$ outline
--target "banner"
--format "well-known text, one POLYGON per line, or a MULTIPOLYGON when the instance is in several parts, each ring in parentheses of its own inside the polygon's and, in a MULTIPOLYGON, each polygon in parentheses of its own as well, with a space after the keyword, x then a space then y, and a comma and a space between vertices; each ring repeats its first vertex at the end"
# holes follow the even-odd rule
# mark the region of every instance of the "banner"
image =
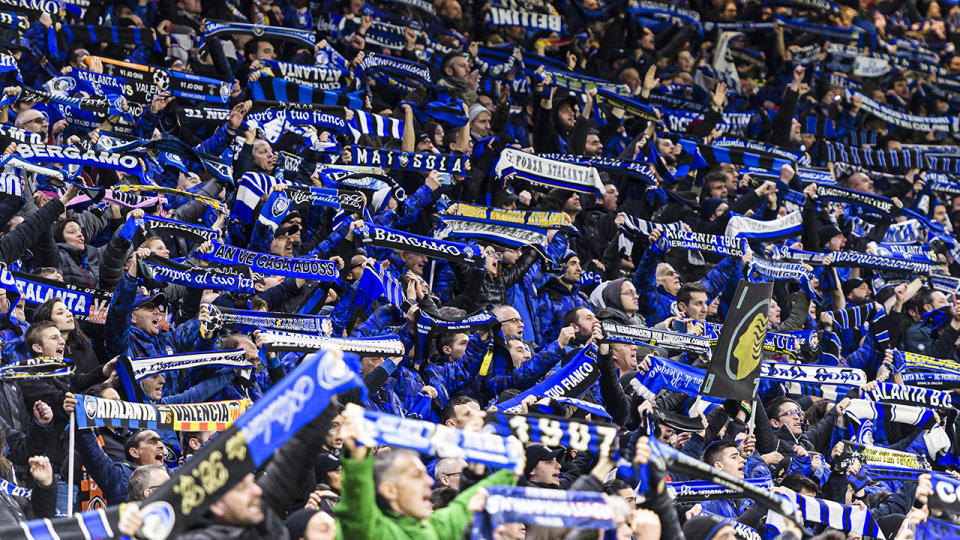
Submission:
POLYGON ((502 437, 496 434, 473 432, 411 418, 405 418, 363 408, 350 402, 342 414, 346 416, 362 419, 362 432, 356 442, 369 447, 384 445, 395 448, 407 448, 429 456, 440 458, 458 458, 499 469, 506 468, 518 474, 523 474, 523 446, 513 437, 502 437))
POLYGON ((102 427, 120 427, 132 430, 141 429, 183 431, 223 431, 233 423, 253 403, 246 399, 174 405, 133 403, 78 394, 79 405, 76 417, 76 427, 80 429, 102 427))
POLYGON ((763 346, 768 324, 768 312, 773 289, 773 283, 752 283, 741 280, 735 293, 716 348, 708 366, 701 393, 710 396, 739 400, 751 400, 756 394, 763 346))

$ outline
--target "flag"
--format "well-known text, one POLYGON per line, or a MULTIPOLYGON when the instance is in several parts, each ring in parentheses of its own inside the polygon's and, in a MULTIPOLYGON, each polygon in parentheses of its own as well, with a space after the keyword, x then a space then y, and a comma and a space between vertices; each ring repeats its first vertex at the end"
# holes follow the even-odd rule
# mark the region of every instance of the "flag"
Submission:
POLYGON ((700 393, 703 395, 728 399, 752 400, 756 393, 756 382, 760 373, 760 366, 768 322, 768 313, 773 286, 773 282, 755 283, 741 280, 739 284, 712 357, 700 393))

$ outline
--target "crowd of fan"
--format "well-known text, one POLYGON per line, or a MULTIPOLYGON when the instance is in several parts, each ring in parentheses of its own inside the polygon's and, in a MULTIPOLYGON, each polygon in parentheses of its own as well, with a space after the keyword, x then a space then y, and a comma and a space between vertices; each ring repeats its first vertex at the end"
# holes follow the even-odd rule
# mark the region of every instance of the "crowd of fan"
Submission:
MULTIPOLYGON (((71 377, 5 380, 0 385, 0 477, 33 490, 31 501, 0 493, 0 524, 54 516, 80 488, 67 483, 67 427, 78 393, 119 400, 114 369, 118 355, 140 358, 198 351, 242 349, 258 373, 246 380, 231 370, 203 369, 154 375, 141 383, 150 403, 195 403, 262 395, 296 365, 302 355, 262 353, 258 332, 200 336, 212 305, 291 313, 308 298, 319 298, 336 336, 365 337, 397 332, 408 347, 403 358, 362 357, 367 408, 405 416, 427 395, 431 406, 416 413, 426 420, 466 430, 481 430, 487 410, 531 387, 589 342, 599 344, 600 381, 581 398, 601 404, 621 430, 625 456, 646 463, 650 452, 645 433, 738 478, 769 478, 800 493, 870 508, 888 539, 925 517, 929 482, 905 482, 897 491, 848 487, 835 442, 850 424, 843 413, 851 397, 786 396, 777 385, 763 386, 757 407, 729 402, 702 417, 701 431, 685 431, 648 419, 652 409, 687 413, 687 396, 668 390, 647 402, 628 381, 650 367, 650 354, 704 368, 703 354, 605 341, 599 320, 703 334, 705 322, 722 323, 731 295, 764 245, 742 258, 649 249, 663 234, 657 228, 624 251, 621 230, 629 216, 662 223, 681 220, 693 231, 722 235, 732 213, 770 220, 787 212, 775 181, 754 184, 732 164, 714 163, 693 172, 684 167, 676 133, 607 106, 598 125, 594 90, 574 94, 556 86, 550 73, 527 77, 526 89, 492 78, 474 43, 539 54, 565 62, 571 71, 627 85, 638 101, 655 92, 690 92, 713 108, 682 135, 709 142, 719 136, 720 112, 753 113, 746 136, 822 159, 823 135, 809 131, 809 118, 830 118, 845 129, 878 132, 877 148, 898 149, 904 144, 956 144, 956 139, 897 128, 869 116, 826 80, 826 69, 792 63, 790 52, 824 38, 784 28, 734 38, 761 59, 736 63, 742 89, 734 95, 702 76, 714 54, 718 33, 649 18, 612 5, 603 19, 574 16, 592 2, 543 2, 563 15, 570 39, 544 31, 484 24, 485 2, 437 0, 433 6, 448 34, 427 35, 408 27, 403 49, 386 49, 364 41, 373 21, 359 1, 276 0, 236 3, 257 24, 314 29, 325 14, 338 13, 353 22, 342 35, 318 35, 353 65, 372 51, 430 65, 436 86, 408 96, 381 84, 366 87, 365 110, 406 120, 416 136, 397 143, 364 133, 360 144, 421 152, 462 152, 474 156, 471 171, 448 179, 435 172, 388 171, 410 195, 403 201, 390 188, 367 194, 369 214, 381 225, 429 236, 438 210, 458 202, 566 213, 575 227, 551 235, 546 250, 483 245, 483 268, 470 268, 414 253, 359 247, 361 217, 333 222, 334 210, 304 205, 288 213, 278 228, 221 219, 194 201, 169 197, 153 207, 132 210, 118 205, 67 206, 80 190, 22 173, 23 197, 0 195, 0 262, 48 279, 114 293, 104 325, 80 321, 58 297, 36 305, 0 295, 0 312, 10 314, 2 335, 4 364, 30 357, 70 358, 77 371, 71 377), (127 219, 148 213, 221 228, 225 243, 278 255, 339 260, 341 284, 269 276, 256 280, 254 295, 162 286, 144 275, 138 260, 147 256, 190 257, 204 247, 176 238, 151 237, 134 246, 116 232, 127 219), (490 159, 508 146, 536 152, 645 161, 652 149, 677 182, 649 184, 618 173, 602 173, 604 191, 596 197, 514 181, 505 186, 488 183, 490 159), (427 351, 415 346, 420 308, 454 321, 483 309, 496 315, 499 331, 437 334, 427 351), (403 284, 409 312, 358 291, 357 282, 368 264, 382 265, 403 284), (464 110, 465 126, 418 120, 413 109, 442 92, 464 110), (430 44, 438 42, 457 51, 438 57, 430 44), (478 374, 493 339, 491 367, 478 374)), ((609 457, 528 445, 523 476, 491 472, 460 459, 426 459, 407 450, 358 446, 355 422, 338 415, 332 424, 310 426, 282 449, 266 468, 229 490, 183 538, 460 538, 483 499, 483 485, 508 484, 605 492, 616 510, 619 538, 731 538, 728 518, 763 532, 764 512, 748 498, 675 506, 663 484, 665 472, 653 469, 645 493, 617 478, 609 457)), ((315 50, 241 34, 220 37, 228 67, 183 45, 202 34, 203 19, 234 19, 231 0, 143 0, 90 6, 93 23, 155 29, 164 51, 92 42, 49 59, 59 69, 82 68, 85 55, 130 59, 234 82, 229 119, 221 126, 162 122, 165 108, 189 101, 162 92, 145 105, 134 131, 147 137, 171 136, 220 151, 239 138, 233 179, 251 171, 274 175, 282 149, 308 162, 347 160, 350 153, 321 155, 304 137, 289 135, 272 145, 245 117, 253 105, 246 85, 268 71, 263 59, 312 63, 315 50)), ((812 298, 791 280, 776 280, 769 318, 769 331, 817 330, 820 343, 839 343, 838 364, 863 369, 871 381, 889 380, 889 347, 959 362, 960 314, 955 300, 920 278, 875 288, 875 269, 816 267, 812 298), (853 305, 885 312, 886 344, 860 329, 838 328, 832 314, 853 305), (931 325, 932 312, 946 313, 946 320, 931 325)), ((144 500, 216 433, 104 429, 77 432, 77 479, 90 475, 108 505, 144 500)), ((874 51, 919 43, 957 76, 958 7, 949 2, 861 1, 810 19, 842 28, 860 27, 874 51)), ((859 213, 851 206, 818 204, 814 184, 804 189, 803 231, 785 244, 815 252, 864 251, 894 220, 859 213), (859 235, 851 225, 855 216, 874 225, 874 236, 859 235)), ((936 198, 918 170, 886 169, 882 175, 859 169, 838 175, 841 186, 896 198, 901 207, 920 208, 950 234, 960 225, 960 196, 936 198)), ((7 106, 8 122, 53 144, 95 143, 99 133, 74 125, 53 106, 20 101, 7 106)), ((953 100, 920 91, 913 74, 894 73, 864 82, 874 100, 906 112, 955 116, 959 109, 953 100)), ((687 3, 705 22, 769 21, 795 4, 723 1, 687 3)), ((225 179, 164 168, 169 185, 233 203, 237 186, 225 179)), ((887 426, 885 445, 923 454, 923 433, 957 417, 942 410, 928 426, 887 426)), ((508 525, 496 529, 496 539, 561 538, 587 532, 508 525)), ((39 89, 47 77, 29 49, 10 43, 25 84, 39 89)), ((32 19, 24 38, 42 46, 46 30, 59 23, 45 13, 32 19)), ((89 186, 138 180, 88 168, 82 177, 89 186)), ((427 16, 401 2, 378 2, 377 9, 416 20, 427 16)), ((950 253, 939 253, 939 270, 957 277, 960 270, 950 253)), ((818 348, 783 361, 819 362, 818 348)), ((338 133, 320 132, 321 141, 355 142, 338 133)), ((308 171, 297 179, 320 186, 319 176, 308 171)), ((843 538, 844 532, 813 530, 821 538, 843 538)))

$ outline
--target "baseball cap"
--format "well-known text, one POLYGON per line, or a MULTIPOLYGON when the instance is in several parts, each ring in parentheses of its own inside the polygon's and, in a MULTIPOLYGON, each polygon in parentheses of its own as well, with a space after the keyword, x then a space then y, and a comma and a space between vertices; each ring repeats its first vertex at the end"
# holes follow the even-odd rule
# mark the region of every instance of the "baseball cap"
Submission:
POLYGON ((842 284, 842 291, 845 297, 853 290, 865 283, 863 279, 858 277, 854 277, 847 280, 842 284))
POLYGON ((546 461, 557 458, 563 453, 564 449, 551 450, 543 445, 536 444, 525 447, 526 462, 524 472, 525 477, 530 473, 539 462, 546 461))
POLYGON ((160 307, 166 305, 166 298, 163 292, 159 292, 147 295, 141 294, 136 295, 133 305, 133 309, 137 309, 148 303, 152 303, 155 307, 160 307))

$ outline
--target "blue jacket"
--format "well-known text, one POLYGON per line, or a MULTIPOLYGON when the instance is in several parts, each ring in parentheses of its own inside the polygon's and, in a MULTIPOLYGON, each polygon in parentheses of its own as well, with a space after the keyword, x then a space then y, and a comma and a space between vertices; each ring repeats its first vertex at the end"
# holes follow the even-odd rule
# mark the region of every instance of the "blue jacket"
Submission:
POLYGON ((535 303, 536 307, 536 316, 533 320, 535 325, 539 325, 537 342, 544 343, 557 337, 562 326, 564 316, 572 309, 589 305, 586 299, 580 292, 580 284, 575 284, 570 290, 556 277, 551 277, 544 285, 539 288, 535 303))
POLYGON ((115 462, 110 459, 99 444, 93 430, 86 429, 77 431, 77 447, 82 463, 93 479, 102 490, 108 504, 114 505, 128 501, 128 489, 129 479, 136 466, 126 462, 115 462))
MULTIPOLYGON (((659 288, 656 283, 656 268, 661 261, 648 250, 644 254, 633 277, 633 282, 639 294, 639 313, 645 315, 647 326, 652 326, 670 317, 673 313, 673 307, 676 303, 676 298, 659 288)), ((742 273, 739 259, 731 257, 725 257, 717 266, 699 281, 707 290, 708 295, 707 304, 711 302, 722 293, 728 283, 741 277, 742 273)))
POLYGON ((463 393, 473 395, 471 384, 472 379, 477 375, 484 357, 488 349, 487 342, 480 340, 475 332, 469 338, 465 353, 461 359, 453 361, 432 362, 424 368, 425 383, 436 388, 438 394, 437 401, 441 409, 453 397, 463 393))
POLYGON ((532 357, 506 375, 484 377, 478 378, 481 394, 484 399, 482 403, 497 396, 504 391, 510 389, 525 390, 532 386, 556 364, 563 358, 563 348, 555 341, 547 346, 538 354, 532 357))

